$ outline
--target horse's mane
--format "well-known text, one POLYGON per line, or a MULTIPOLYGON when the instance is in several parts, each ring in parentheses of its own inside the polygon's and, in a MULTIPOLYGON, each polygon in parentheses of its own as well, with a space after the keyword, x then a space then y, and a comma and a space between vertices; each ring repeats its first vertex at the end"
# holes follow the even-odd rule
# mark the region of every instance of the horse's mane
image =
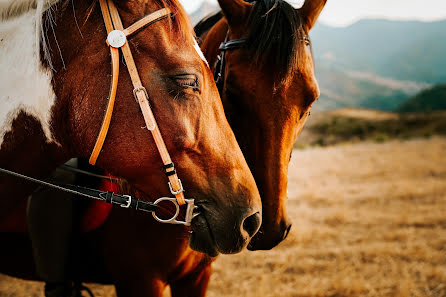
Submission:
POLYGON ((209 15, 205 17, 197 23, 194 27, 195 34, 199 37, 206 32, 212 27, 223 17, 223 13, 220 11, 217 12, 209 15))
MULTIPOLYGON (((43 37, 44 28, 42 20, 44 13, 61 0, 0 0, 0 22, 4 22, 9 20, 23 15, 33 10, 33 17, 35 17, 35 35, 34 37, 36 41, 35 46, 36 57, 38 57, 37 62, 39 61, 40 52, 39 47, 42 46, 45 58, 49 57, 49 53, 46 41, 43 37)), ((22 38, 33 38, 30 36, 25 36, 22 38)), ((52 64, 48 61, 50 66, 52 64)))
POLYGON ((178 0, 156 0, 155 2, 159 3, 162 7, 166 7, 170 8, 172 13, 174 16, 173 20, 169 17, 170 26, 180 32, 182 37, 185 38, 192 35, 190 34, 194 32, 186 31, 185 28, 193 28, 190 22, 190 20, 187 14, 178 0))
MULTIPOLYGON (((62 0, 0 0, 0 21, 5 21, 22 15, 34 9, 36 19, 35 26, 36 52, 38 57, 41 51, 39 49, 41 46, 43 54, 43 59, 47 62, 49 67, 53 68, 50 56, 46 34, 49 29, 55 24, 55 16, 53 10, 55 6, 58 2, 65 2, 62 0)), ((184 10, 178 0, 156 0, 155 2, 161 6, 170 8, 175 17, 169 21, 170 27, 180 32, 184 38, 187 34, 183 28, 191 28, 189 20, 184 10)), ((98 4, 98 0, 92 0, 91 10, 98 4)))
POLYGON ((2 0, 0 3, 0 20, 6 20, 13 17, 18 16, 29 11, 32 9, 42 10, 39 12, 43 13, 43 11, 47 9, 61 0, 2 0))
POLYGON ((254 54, 254 59, 258 62, 262 62, 267 58, 271 59, 277 67, 276 69, 283 80, 288 80, 289 76, 294 74, 300 70, 303 62, 302 55, 305 49, 307 34, 305 31, 304 25, 297 9, 293 8, 290 4, 283 0, 257 0, 252 9, 248 21, 250 32, 247 39, 247 46, 254 54))

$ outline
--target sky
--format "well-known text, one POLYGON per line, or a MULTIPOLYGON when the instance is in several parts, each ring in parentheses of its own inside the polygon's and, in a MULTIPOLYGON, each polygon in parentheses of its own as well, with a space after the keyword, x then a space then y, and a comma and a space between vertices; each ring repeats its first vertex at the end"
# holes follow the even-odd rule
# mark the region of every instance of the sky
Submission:
MULTIPOLYGON (((446 19, 446 0, 353 0, 328 0, 319 20, 323 23, 333 26, 346 26, 351 24, 362 18, 382 18, 396 20, 415 20, 430 21, 446 19)), ((203 1, 216 2, 216 0, 180 0, 189 13, 197 9, 203 1)), ((301 0, 291 0, 287 2, 291 2, 296 8, 304 2, 301 0)))

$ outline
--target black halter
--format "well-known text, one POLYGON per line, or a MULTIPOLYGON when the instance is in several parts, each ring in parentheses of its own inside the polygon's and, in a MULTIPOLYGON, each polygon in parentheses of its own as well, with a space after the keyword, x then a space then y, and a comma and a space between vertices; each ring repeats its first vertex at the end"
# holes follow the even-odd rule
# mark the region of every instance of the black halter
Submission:
POLYGON ((241 39, 229 40, 229 31, 226 35, 225 41, 220 44, 219 48, 219 52, 216 63, 214 69, 214 79, 216 83, 219 93, 221 94, 223 90, 224 77, 225 57, 225 52, 228 50, 232 50, 241 48, 245 43, 247 39, 241 39))
MULTIPOLYGON (((223 89, 224 77, 225 59, 225 55, 226 51, 231 50, 239 49, 246 43, 247 39, 239 39, 229 40, 229 31, 228 31, 225 38, 225 41, 220 44, 219 49, 219 54, 218 54, 214 69, 214 79, 217 87, 220 94, 222 94, 223 89)), ((310 47, 311 56, 313 61, 313 67, 314 65, 314 59, 312 46, 311 41, 308 34, 305 29, 305 36, 303 36, 302 40, 306 45, 310 47)))

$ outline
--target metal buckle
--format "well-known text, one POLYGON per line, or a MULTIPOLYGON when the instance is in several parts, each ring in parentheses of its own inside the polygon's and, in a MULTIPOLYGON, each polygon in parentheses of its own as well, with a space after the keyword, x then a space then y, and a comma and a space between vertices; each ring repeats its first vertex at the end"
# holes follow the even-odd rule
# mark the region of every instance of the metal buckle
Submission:
MULTIPOLYGON (((143 86, 138 86, 140 87, 135 87, 133 90, 133 94, 136 101, 141 104, 138 99, 137 94, 139 91, 143 91, 146 97, 146 101, 150 109, 151 109, 151 106, 149 100, 149 96, 145 87, 143 86)), ((155 129, 155 123, 154 121, 151 125, 151 126, 146 126, 147 129, 151 131, 155 129)), ((147 125, 147 121, 146 124, 147 125)))
POLYGON ((123 195, 123 196, 128 198, 127 203, 124 205, 119 205, 124 208, 129 208, 131 204, 132 200, 132 197, 129 195, 123 195))
POLYGON ((196 216, 192 213, 196 207, 194 204, 194 199, 185 199, 187 206, 187 207, 185 215, 185 220, 183 221, 176 220, 177 216, 179 215, 180 207, 176 199, 177 198, 163 197, 158 199, 153 203, 156 205, 161 202, 164 201, 169 201, 175 205, 176 209, 175 213, 171 218, 167 219, 163 219, 159 218, 156 214, 156 212, 152 212, 152 215, 156 221, 163 223, 176 224, 181 224, 186 226, 190 226, 192 219, 196 216))
MULTIPOLYGON (((149 98, 146 88, 143 86, 138 86, 140 87, 135 87, 133 90, 133 94, 134 96, 136 101, 138 101, 137 94, 136 96, 137 92, 142 91, 145 93, 146 97, 147 100, 149 98)), ((149 105, 151 104, 148 101, 149 105)))
POLYGON ((178 179, 180 185, 180 189, 178 191, 174 191, 172 188, 171 184, 169 181, 168 184, 169 188, 172 194, 175 195, 179 194, 184 191, 182 183, 180 179, 178 179))

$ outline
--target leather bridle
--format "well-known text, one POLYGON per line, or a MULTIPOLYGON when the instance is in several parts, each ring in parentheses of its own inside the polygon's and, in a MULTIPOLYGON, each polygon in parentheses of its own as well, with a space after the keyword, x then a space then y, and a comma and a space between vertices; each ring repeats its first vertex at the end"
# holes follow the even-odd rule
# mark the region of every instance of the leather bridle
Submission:
POLYGON ((185 199, 183 186, 177 174, 148 101, 149 97, 147 92, 140 79, 127 39, 131 35, 155 22, 172 16, 169 8, 160 9, 146 16, 124 29, 118 10, 112 0, 99 0, 102 13, 107 32, 107 43, 110 49, 112 64, 112 78, 106 110, 99 133, 89 160, 89 164, 95 164, 102 149, 109 128, 116 96, 119 72, 119 48, 121 50, 127 66, 133 86, 133 95, 138 102, 147 128, 151 132, 162 160, 165 173, 168 178, 168 186, 175 198, 162 197, 153 202, 146 201, 126 195, 122 195, 73 185, 59 184, 38 179, 5 169, 0 167, 0 173, 22 179, 69 193, 118 205, 122 207, 151 212, 156 221, 163 223, 190 225, 193 218, 200 213, 193 213, 196 208, 194 204, 194 199, 185 199), (168 201, 175 205, 175 214, 169 219, 158 218, 156 211, 161 201, 168 201), (184 221, 177 220, 180 210, 180 205, 187 204, 184 221))
POLYGON ((143 28, 155 22, 170 16, 170 9, 164 8, 156 11, 146 16, 128 27, 124 29, 118 10, 112 0, 100 0, 100 5, 107 32, 107 43, 110 49, 112 62, 112 80, 107 107, 101 127, 94 147, 89 160, 90 164, 94 165, 103 146, 109 127, 113 111, 118 82, 119 70, 119 48, 122 51, 133 86, 133 95, 138 102, 145 121, 146 127, 151 133, 154 139, 157 148, 162 160, 165 173, 168 178, 168 185, 171 192, 176 198, 178 205, 185 205, 184 191, 181 181, 178 177, 175 169, 150 106, 148 94, 140 79, 129 45, 126 38, 143 28))
POLYGON ((219 52, 216 63, 214 69, 214 79, 217 87, 220 94, 222 94, 224 82, 224 76, 225 58, 225 54, 227 50, 232 50, 241 48, 246 42, 246 39, 241 39, 229 40, 229 31, 228 31, 225 38, 225 41, 220 44, 219 48, 219 52))

